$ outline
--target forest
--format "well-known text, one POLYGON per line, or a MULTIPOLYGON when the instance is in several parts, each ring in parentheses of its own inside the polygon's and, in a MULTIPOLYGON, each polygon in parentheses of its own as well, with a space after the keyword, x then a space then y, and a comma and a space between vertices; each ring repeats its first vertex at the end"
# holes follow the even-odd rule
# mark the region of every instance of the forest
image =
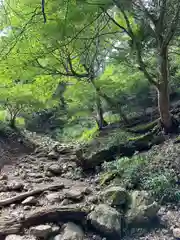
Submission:
POLYGON ((27 239, 66 240, 136 239, 162 240, 180 239, 179 207, 180 197, 180 170, 179 166, 180 138, 180 0, 25 0, 0 0, 0 155, 0 169, 5 172, 0 178, 0 207, 4 209, 0 215, 0 240, 23 240, 27 239), (16 208, 28 213, 25 218, 18 220, 14 218, 7 222, 5 218, 12 204, 20 217, 21 215, 16 208), (53 231, 53 225, 48 225, 51 219, 60 230, 53 231), (87 190, 81 190, 77 187, 83 182, 87 190), (53 182, 57 184, 47 186, 47 182, 53 182), (38 208, 40 206, 46 206, 47 210, 38 208), (27 238, 27 231, 33 238, 27 238), (32 213, 33 206, 38 210, 32 213), (95 210, 89 209, 90 204, 95 210), (15 183, 9 183, 14 178, 15 183), (73 185, 74 189, 67 191, 73 185), (5 168, 10 165, 9 171, 5 168), (38 200, 33 196, 39 196, 38 200))

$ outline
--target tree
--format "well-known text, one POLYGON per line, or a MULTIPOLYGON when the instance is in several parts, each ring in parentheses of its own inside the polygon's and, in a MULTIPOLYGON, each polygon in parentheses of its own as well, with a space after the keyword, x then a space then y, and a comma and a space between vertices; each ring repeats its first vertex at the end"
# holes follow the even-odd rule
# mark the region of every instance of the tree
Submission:
POLYGON ((169 55, 168 50, 173 38, 178 31, 180 20, 180 1, 160 0, 153 0, 149 1, 137 0, 128 1, 128 2, 113 0, 114 9, 110 11, 102 5, 100 7, 108 16, 112 23, 116 25, 123 34, 128 36, 127 40, 136 55, 137 62, 140 70, 144 73, 144 75, 148 80, 156 89, 158 93, 158 104, 161 122, 165 131, 170 132, 177 130, 177 125, 170 114, 169 105, 169 83, 170 79, 169 72, 169 65, 170 65, 168 57, 169 55), (153 71, 148 66, 148 56, 152 55, 156 58, 155 65, 157 70, 153 71))

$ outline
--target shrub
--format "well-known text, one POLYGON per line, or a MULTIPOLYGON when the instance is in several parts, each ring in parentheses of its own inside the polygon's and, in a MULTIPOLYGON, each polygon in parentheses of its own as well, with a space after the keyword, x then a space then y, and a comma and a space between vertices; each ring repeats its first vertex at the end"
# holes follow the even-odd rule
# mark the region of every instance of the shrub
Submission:
POLYGON ((106 162, 103 164, 103 168, 105 172, 112 172, 114 177, 117 176, 122 179, 122 181, 125 185, 126 187, 130 188, 134 188, 139 186, 141 182, 143 174, 143 167, 147 164, 148 160, 148 158, 140 155, 134 155, 132 158, 124 157, 112 162, 106 162))
POLYGON ((166 172, 161 173, 157 173, 149 175, 148 177, 143 180, 143 187, 147 190, 151 190, 153 195, 153 196, 157 198, 157 200, 161 201, 162 203, 167 202, 176 202, 180 200, 180 192, 177 187, 176 184, 176 182, 174 178, 171 173, 166 171, 166 172))

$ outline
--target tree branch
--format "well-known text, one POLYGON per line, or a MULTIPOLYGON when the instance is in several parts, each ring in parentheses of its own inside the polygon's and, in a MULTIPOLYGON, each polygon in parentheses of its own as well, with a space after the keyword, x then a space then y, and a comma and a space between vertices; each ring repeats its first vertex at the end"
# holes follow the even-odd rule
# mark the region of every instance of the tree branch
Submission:
POLYGON ((177 9, 177 10, 173 19, 172 18, 172 22, 166 35, 164 39, 162 48, 167 47, 172 39, 175 33, 177 25, 179 20, 180 14, 180 2, 178 2, 177 9))
POLYGON ((109 13, 102 7, 101 8, 101 9, 109 18, 112 22, 122 30, 124 31, 122 32, 125 32, 130 38, 131 36, 129 32, 128 32, 126 28, 121 25, 116 21, 115 20, 113 17, 111 17, 109 13))
POLYGON ((138 63, 140 67, 140 69, 144 74, 144 75, 148 80, 151 84, 158 88, 158 84, 153 78, 147 70, 143 60, 142 58, 141 49, 139 45, 137 43, 136 47, 137 53, 137 57, 138 63))
POLYGON ((41 5, 43 18, 44 19, 44 23, 46 23, 47 19, 46 19, 45 6, 45 0, 42 0, 41 5))

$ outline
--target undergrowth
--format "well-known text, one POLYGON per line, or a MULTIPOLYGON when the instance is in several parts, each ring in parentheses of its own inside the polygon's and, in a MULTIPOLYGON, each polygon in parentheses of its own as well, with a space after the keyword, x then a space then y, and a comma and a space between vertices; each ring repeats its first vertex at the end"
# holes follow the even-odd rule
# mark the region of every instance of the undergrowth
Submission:
POLYGON ((173 175, 168 170, 164 171, 160 170, 157 165, 154 169, 149 167, 151 164, 151 159, 144 155, 135 155, 131 158, 124 157, 111 162, 105 162, 103 165, 103 172, 101 175, 100 181, 101 185, 106 185, 113 181, 113 184, 119 184, 124 187, 128 189, 146 190, 151 192, 156 199, 162 203, 171 202, 180 202, 180 190, 177 184, 177 182, 173 175))

